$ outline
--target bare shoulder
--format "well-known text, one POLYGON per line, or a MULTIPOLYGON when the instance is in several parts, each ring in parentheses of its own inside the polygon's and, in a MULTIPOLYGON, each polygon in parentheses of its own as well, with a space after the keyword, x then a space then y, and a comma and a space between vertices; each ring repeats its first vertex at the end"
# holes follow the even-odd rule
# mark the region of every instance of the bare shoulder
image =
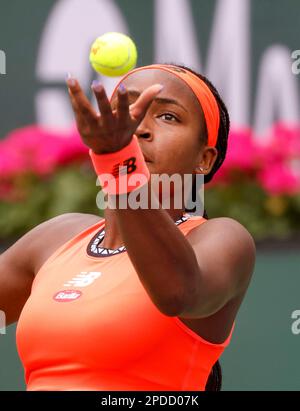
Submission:
POLYGON ((228 246, 235 245, 237 249, 244 248, 251 252, 252 256, 254 254, 256 249, 254 240, 252 236, 248 230, 240 223, 232 218, 224 217, 217 218, 213 218, 208 220, 204 223, 194 228, 189 232, 188 237, 192 238, 196 241, 198 240, 200 241, 204 239, 208 240, 212 238, 221 242, 225 245, 225 240, 229 242, 228 246))
POLYGON ((47 233, 47 237, 53 233, 57 234, 57 230, 62 231, 62 235, 64 232, 67 238, 70 233, 75 235, 82 230, 87 227, 96 223, 102 219, 102 217, 95 215, 91 214, 79 213, 66 213, 52 218, 40 224, 32 229, 30 233, 34 236, 38 237, 39 235, 47 233), (68 228, 67 232, 64 230, 68 228))
POLYGON ((30 271, 36 274, 40 267, 49 256, 60 246, 85 229, 101 220, 102 218, 96 215, 80 213, 65 213, 50 219, 38 225, 29 231, 18 240, 9 250, 16 258, 21 260, 23 264, 27 266, 30 271))
POLYGON ((34 272, 36 274, 45 261, 62 245, 74 237, 82 231, 102 220, 102 217, 90 214, 78 213, 66 213, 53 218, 47 221, 36 228, 34 235, 34 248, 33 252, 34 258, 34 272), (47 243, 47 247, 43 246, 47 243))
POLYGON ((202 224, 196 227, 192 231, 196 229, 200 229, 201 227, 201 230, 206 229, 210 231, 211 230, 215 232, 220 232, 220 229, 222 232, 226 231, 229 235, 231 231, 232 232, 239 233, 246 236, 250 241, 254 242, 252 237, 248 230, 240 223, 236 220, 232 218, 226 217, 220 217, 216 218, 213 218, 209 219, 202 224))
POLYGON ((87 227, 96 223, 102 219, 100 216, 90 214, 78 213, 66 213, 52 218, 40 224, 35 227, 22 237, 22 239, 30 240, 34 242, 43 240, 50 241, 56 237, 57 242, 68 240, 70 236, 75 235, 87 227), (61 238, 57 238, 58 235, 61 238))
MULTIPOLYGON (((200 315, 195 314, 195 309, 183 314, 180 318, 186 325, 203 338, 213 343, 223 343, 228 336, 246 293, 254 271, 256 250, 254 241, 251 235, 245 227, 234 219, 221 217, 208 220, 204 223, 192 229, 187 235, 187 239, 193 248, 202 274, 202 288, 206 289, 208 305, 206 311, 200 315)), ((202 300, 198 303, 202 306, 202 300)))
POLYGON ((0 309, 6 313, 7 325, 15 322, 19 317, 21 311, 30 294, 33 279, 39 268, 52 253, 65 242, 80 232, 101 220, 100 216, 76 213, 70 213, 68 214, 63 214, 48 220, 38 225, 29 231, 19 239, 5 251, 0 256, 0 309))
POLYGON ((231 218, 226 217, 212 218, 191 230, 187 236, 188 241, 190 242, 199 258, 206 256, 208 263, 218 266, 222 266, 222 270, 226 270, 226 266, 230 270, 229 277, 232 277, 233 283, 236 279, 237 293, 243 292, 247 287, 253 272, 255 263, 256 251, 255 243, 253 238, 247 229, 237 221, 231 218))

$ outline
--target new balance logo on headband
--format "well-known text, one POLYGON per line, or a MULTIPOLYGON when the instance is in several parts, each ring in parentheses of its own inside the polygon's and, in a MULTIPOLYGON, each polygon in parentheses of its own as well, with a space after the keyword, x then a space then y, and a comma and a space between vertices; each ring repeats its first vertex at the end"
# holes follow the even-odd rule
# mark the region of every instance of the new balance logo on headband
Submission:
POLYGON ((180 67, 170 66, 167 67, 171 68, 169 69, 180 73, 185 73, 185 74, 188 72, 180 67))

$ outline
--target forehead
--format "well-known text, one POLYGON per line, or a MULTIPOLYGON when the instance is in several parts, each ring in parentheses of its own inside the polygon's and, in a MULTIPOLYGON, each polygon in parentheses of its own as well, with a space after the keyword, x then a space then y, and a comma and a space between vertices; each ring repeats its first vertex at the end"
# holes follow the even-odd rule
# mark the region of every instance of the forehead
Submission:
POLYGON ((128 90, 132 89, 141 92, 152 85, 159 83, 165 87, 160 94, 161 97, 168 97, 176 99, 188 109, 201 113, 200 103, 191 89, 182 79, 178 78, 175 74, 157 69, 144 69, 131 74, 122 82, 128 90))

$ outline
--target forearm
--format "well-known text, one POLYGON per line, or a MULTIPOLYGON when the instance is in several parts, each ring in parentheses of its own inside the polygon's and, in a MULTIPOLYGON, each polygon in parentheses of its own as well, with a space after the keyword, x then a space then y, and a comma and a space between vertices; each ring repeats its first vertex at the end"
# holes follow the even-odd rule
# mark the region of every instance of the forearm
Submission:
POLYGON ((142 283, 153 301, 164 313, 171 315, 178 315, 184 305, 187 298, 191 298, 195 289, 196 279, 199 278, 199 269, 196 257, 192 247, 181 232, 174 223, 167 211, 159 207, 159 209, 140 209, 134 210, 130 208, 122 209, 117 208, 116 213, 121 234, 130 258, 142 283))

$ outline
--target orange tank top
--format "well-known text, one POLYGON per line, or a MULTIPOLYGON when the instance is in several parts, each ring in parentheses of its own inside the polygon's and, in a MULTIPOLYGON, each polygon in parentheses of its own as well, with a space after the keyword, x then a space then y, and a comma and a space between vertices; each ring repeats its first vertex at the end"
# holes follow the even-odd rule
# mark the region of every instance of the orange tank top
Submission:
MULTIPOLYGON (((130 260, 125 247, 115 250, 101 248, 101 241, 105 232, 105 220, 101 220, 83 231, 57 249, 42 266, 34 279, 30 296, 23 308, 17 325, 16 336, 18 352, 24 367, 27 390, 126 390, 157 390, 161 391, 176 390, 204 390, 211 369, 229 343, 234 326, 225 342, 221 344, 213 344, 200 337, 176 317, 169 317, 160 312, 146 292, 130 260)), ((194 227, 206 221, 203 217, 196 217, 186 214, 175 223, 185 236, 194 227)))

